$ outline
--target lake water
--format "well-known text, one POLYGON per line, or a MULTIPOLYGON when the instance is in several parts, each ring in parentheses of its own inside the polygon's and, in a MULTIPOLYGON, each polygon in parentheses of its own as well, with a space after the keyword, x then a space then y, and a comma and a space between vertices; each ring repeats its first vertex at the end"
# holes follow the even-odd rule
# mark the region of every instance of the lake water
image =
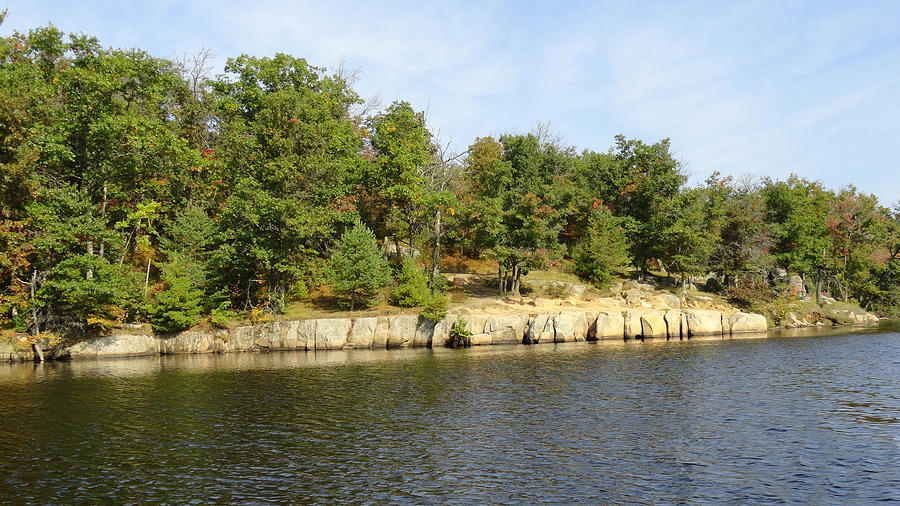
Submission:
POLYGON ((863 503, 900 498, 900 329, 895 325, 872 330, 764 339, 715 339, 667 342, 615 342, 473 348, 465 350, 409 350, 183 356, 28 365, 0 365, 0 501, 5 503, 282 502, 426 503, 619 502, 743 502, 863 503))

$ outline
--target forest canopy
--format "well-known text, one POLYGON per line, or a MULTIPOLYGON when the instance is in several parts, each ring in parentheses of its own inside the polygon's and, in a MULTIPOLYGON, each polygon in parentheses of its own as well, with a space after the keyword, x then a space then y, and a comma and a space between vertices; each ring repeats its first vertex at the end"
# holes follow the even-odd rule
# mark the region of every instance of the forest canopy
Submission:
POLYGON ((543 126, 531 133, 475 138, 464 152, 454 154, 428 126, 424 113, 403 100, 373 110, 353 90, 351 77, 285 54, 229 58, 222 74, 211 79, 204 55, 176 63, 137 49, 111 49, 89 36, 64 34, 51 25, 0 39, 0 323, 35 336, 50 333, 73 338, 123 322, 149 322, 163 333, 188 328, 210 314, 213 321, 233 311, 277 315, 288 302, 329 286, 355 305, 367 305, 391 279, 381 256, 391 251, 401 257, 422 250, 427 284, 408 262, 394 262, 406 299, 441 307, 440 299, 419 299, 414 289, 441 297, 440 265, 443 254, 496 262, 498 293, 519 292, 523 276, 551 261, 602 287, 618 269, 643 274, 651 267, 678 281, 712 273, 721 281, 720 290, 738 299, 767 282, 778 269, 801 276, 812 289, 894 317, 900 309, 900 207, 889 208, 850 185, 836 190, 794 175, 784 180, 737 181, 716 173, 700 185, 691 186, 667 139, 651 142, 617 136, 610 147, 596 150, 565 146, 543 126), (377 266, 365 283, 343 271, 363 265, 377 266))

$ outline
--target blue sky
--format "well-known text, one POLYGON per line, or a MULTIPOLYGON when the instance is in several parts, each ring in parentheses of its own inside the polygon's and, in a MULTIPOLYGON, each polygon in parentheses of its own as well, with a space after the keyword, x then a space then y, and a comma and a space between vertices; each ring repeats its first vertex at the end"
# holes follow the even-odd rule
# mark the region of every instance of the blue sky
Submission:
POLYGON ((384 104, 403 99, 428 112, 430 125, 462 149, 479 136, 530 131, 538 121, 548 121, 568 145, 605 152, 618 132, 650 142, 667 136, 695 184, 716 170, 729 175, 784 178, 792 172, 836 188, 852 183, 887 206, 900 200, 900 2, 725 1, 707 2, 371 2, 179 1, 131 2, 6 0, 9 14, 0 34, 51 23, 66 31, 96 35, 106 46, 143 48, 157 56, 169 58, 205 45, 218 53, 218 72, 226 58, 244 53, 263 57, 280 51, 305 58, 314 65, 334 68, 341 59, 361 73, 356 88, 363 97, 380 93, 384 104))

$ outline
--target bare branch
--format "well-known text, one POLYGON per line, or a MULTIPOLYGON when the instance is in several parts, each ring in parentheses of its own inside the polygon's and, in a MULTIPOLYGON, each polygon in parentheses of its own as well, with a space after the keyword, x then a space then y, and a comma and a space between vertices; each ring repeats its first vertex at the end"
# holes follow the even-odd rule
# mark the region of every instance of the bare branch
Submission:
POLYGON ((553 132, 551 121, 542 122, 540 120, 532 129, 530 133, 536 137, 539 143, 539 146, 543 149, 550 147, 561 149, 563 142, 563 138, 560 134, 553 132))
POLYGON ((191 53, 186 52, 176 56, 174 63, 179 71, 189 83, 193 95, 199 99, 202 93, 204 84, 209 78, 214 66, 214 61, 217 55, 211 48, 203 46, 191 53))

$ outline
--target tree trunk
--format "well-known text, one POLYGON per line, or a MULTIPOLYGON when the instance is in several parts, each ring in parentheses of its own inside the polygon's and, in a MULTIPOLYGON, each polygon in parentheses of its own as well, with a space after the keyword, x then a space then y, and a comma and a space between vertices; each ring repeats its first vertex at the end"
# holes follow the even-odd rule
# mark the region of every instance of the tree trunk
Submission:
POLYGON ((37 361, 42 363, 45 362, 45 359, 41 345, 37 341, 31 345, 37 361))
POLYGON ((40 333, 40 313, 37 305, 35 301, 35 297, 37 289, 38 279, 38 272, 36 268, 33 272, 32 279, 30 285, 30 300, 32 307, 32 337, 34 341, 31 346, 33 351, 39 362, 43 362, 45 361, 42 348, 38 341, 38 337, 40 333))
POLYGON ((144 290, 145 298, 148 294, 149 286, 149 282, 150 268, 152 259, 148 258, 147 266, 146 271, 144 287, 144 290))
POLYGON ((521 276, 521 265, 517 264, 514 269, 513 282, 513 294, 516 296, 520 296, 521 276))
POLYGON ((816 281, 816 301, 817 305, 822 306, 822 291, 824 274, 822 268, 819 268, 817 272, 816 281))
POLYGON ((433 281, 440 275, 439 268, 441 237, 441 210, 435 210, 435 219, 433 231, 432 263, 431 280, 433 281))
POLYGON ((32 279, 30 285, 30 298, 32 314, 32 336, 36 336, 40 334, 40 314, 38 305, 36 304, 35 297, 37 289, 37 284, 38 272, 36 268, 33 272, 32 279))
POLYGON ((498 288, 501 295, 504 294, 504 282, 502 265, 498 262, 498 288))
MULTIPOLYGON (((103 219, 104 229, 106 226, 106 221, 107 195, 107 184, 104 184, 103 189, 103 199, 101 207, 101 216, 103 219)), ((102 240, 99 245, 99 257, 103 258, 105 254, 105 244, 102 240)))
MULTIPOLYGON (((414 247, 413 243, 414 237, 414 226, 412 220, 409 223, 409 249, 408 254, 410 258, 414 258, 413 251, 414 247)), ((409 211, 411 215, 411 211, 409 211)))
MULTIPOLYGON (((92 240, 88 240, 90 241, 87 241, 87 254, 93 256, 94 254, 94 243, 92 240)), ((93 277, 93 270, 89 268, 88 267, 86 274, 86 279, 92 279, 93 277)))

